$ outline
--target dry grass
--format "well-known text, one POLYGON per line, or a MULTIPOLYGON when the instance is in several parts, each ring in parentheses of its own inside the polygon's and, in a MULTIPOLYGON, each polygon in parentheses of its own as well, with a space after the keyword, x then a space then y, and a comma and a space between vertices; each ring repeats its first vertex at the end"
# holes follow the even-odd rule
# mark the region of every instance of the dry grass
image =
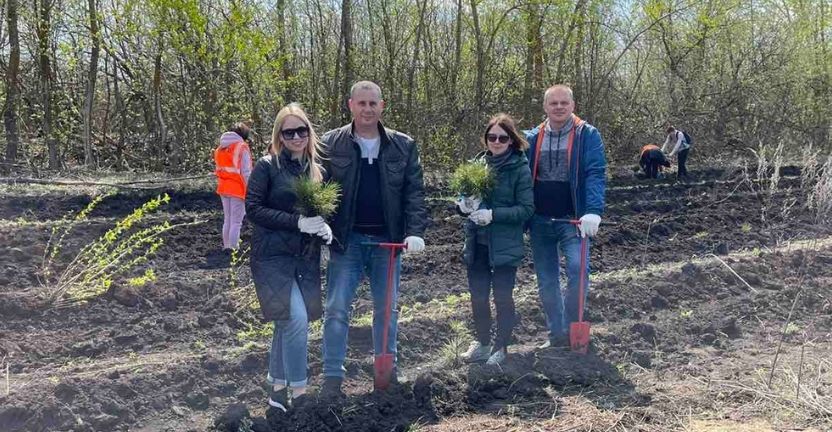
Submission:
POLYGON ((815 219, 817 223, 829 223, 832 215, 832 154, 830 154, 820 170, 820 174, 817 175, 816 181, 809 191, 807 197, 807 204, 810 209, 814 210, 815 214, 815 219))
POLYGON ((761 369, 753 379, 747 381, 729 380, 713 382, 715 391, 725 392, 732 399, 746 401, 741 407, 742 411, 768 418, 773 421, 785 421, 792 425, 800 424, 804 427, 828 427, 832 422, 832 362, 822 355, 809 358, 799 355, 792 355, 791 361, 777 369, 770 386, 768 384, 768 374, 761 369))

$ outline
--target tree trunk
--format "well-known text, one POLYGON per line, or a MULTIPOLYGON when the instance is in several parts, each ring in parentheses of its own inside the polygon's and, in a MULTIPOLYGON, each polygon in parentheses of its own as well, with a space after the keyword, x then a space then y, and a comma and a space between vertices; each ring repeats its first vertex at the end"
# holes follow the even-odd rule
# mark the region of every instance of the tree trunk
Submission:
POLYGON ((476 116, 478 120, 483 103, 484 93, 485 59, 484 45, 482 32, 479 20, 478 7, 478 0, 470 0, 471 14, 475 34, 476 46, 476 67, 475 90, 475 98, 474 103, 476 116))
POLYGON ((351 8, 352 0, 342 0, 340 32, 339 43, 336 58, 336 63, 335 78, 333 84, 333 105, 331 108, 331 114, 332 118, 337 118, 340 114, 343 123, 349 120, 349 112, 346 101, 346 95, 352 82, 351 51, 352 46, 351 13, 351 8), (344 72, 342 81, 341 68, 342 64, 344 72), (343 49, 344 56, 342 61, 341 53, 343 49))
POLYGON ((815 13, 817 17, 815 21, 814 38, 816 53, 815 58, 819 75, 816 79, 816 85, 812 86, 814 90, 815 107, 814 111, 816 116, 813 134, 814 141, 819 148, 829 145, 832 128, 832 93, 832 71, 830 71, 830 56, 829 51, 830 43, 827 39, 827 31, 829 27, 829 19, 827 15, 829 11, 829 3, 821 2, 820 6, 815 13))
POLYGON ((555 84, 563 83, 564 79, 563 73, 565 60, 567 56, 566 53, 569 47, 569 43, 571 39, 571 36, 577 25, 579 16, 585 0, 577 0, 571 17, 570 24, 564 36, 559 52, 555 53, 558 57, 558 63, 555 75, 555 84))
POLYGON ((342 117, 342 124, 350 120, 350 113, 346 102, 348 93, 351 85, 353 84, 354 76, 352 52, 353 37, 352 28, 352 0, 343 0, 342 5, 342 17, 341 28, 344 46, 344 79, 339 97, 343 98, 340 104, 342 117))
POLYGON ((85 157, 84 162, 87 168, 91 168, 93 164, 92 125, 96 83, 98 71, 98 64, 101 42, 99 30, 96 0, 88 0, 88 11, 90 23, 90 34, 92 42, 91 54, 87 80, 85 101, 83 114, 84 126, 83 136, 84 150, 85 157))
POLYGON ((463 4, 462 0, 457 0, 457 10, 455 26, 454 43, 454 61, 450 79, 450 94, 451 104, 454 110, 457 111, 457 118, 461 120, 458 110, 459 104, 459 92, 457 87, 461 63, 462 43, 463 4))
POLYGON ((113 65, 113 88, 116 110, 119 114, 118 126, 118 138, 116 144, 116 168, 120 171, 125 169, 125 157, 124 153, 125 147, 125 137, 127 133, 126 129, 127 121, 127 111, 119 87, 119 75, 120 71, 117 64, 117 62, 114 58, 113 65))
POLYGON ((572 86, 574 98, 576 105, 576 113, 578 110, 577 103, 582 102, 583 90, 583 86, 582 75, 583 67, 582 63, 583 59, 583 54, 585 23, 585 9, 582 2, 578 2, 581 7, 576 10, 577 14, 576 19, 576 34, 573 58, 574 60, 574 82, 572 86))
POLYGON ((540 10, 540 6, 536 4, 529 4, 527 7, 527 50, 525 70, 525 98, 529 103, 525 113, 528 120, 533 118, 540 113, 542 85, 543 43, 541 33, 543 15, 540 10))
POLYGON ((6 75, 6 97, 4 109, 4 123, 7 143, 5 155, 5 159, 7 163, 11 164, 16 163, 19 145, 19 135, 17 123, 17 114, 19 93, 18 80, 20 61, 20 48, 18 28, 18 7, 17 0, 7 0, 7 19, 10 49, 9 60, 6 75))
MULTIPOLYGON (((156 154, 161 156, 164 161, 164 153, 168 150, 166 146, 167 128, 162 111, 161 96, 162 73, 161 69, 162 65, 162 56, 164 48, 164 42, 160 40, 159 48, 154 61, 153 96, 154 100, 154 111, 157 137, 156 150, 156 154)), ((170 164, 170 169, 174 171, 178 171, 178 153, 177 149, 171 149, 168 160, 170 164)))
POLYGON ((417 25, 416 34, 414 44, 414 52, 411 64, 408 72, 407 89, 407 100, 406 105, 407 119, 413 119, 413 98, 415 83, 415 73, 418 66, 420 51, 421 41, 424 23, 424 17, 426 6, 426 0, 419 1, 417 0, 417 6, 419 10, 419 21, 417 25))
MULTIPOLYGON (((287 31, 285 11, 286 9, 286 0, 277 0, 276 5, 278 20, 278 48, 282 56, 281 61, 281 71, 284 89, 284 103, 289 103, 295 101, 294 85, 290 82, 292 75, 291 60, 291 53, 293 52, 287 44, 287 31)), ((252 103, 256 102, 252 99, 252 103)))
POLYGON ((52 170, 58 170, 60 166, 58 155, 57 141, 53 135, 53 126, 51 92, 52 75, 51 66, 51 62, 49 50, 50 46, 50 17, 52 6, 51 0, 40 0, 36 1, 38 21, 36 28, 38 43, 39 71, 39 76, 40 92, 43 112, 42 125, 42 133, 46 142, 48 150, 48 167, 52 170))

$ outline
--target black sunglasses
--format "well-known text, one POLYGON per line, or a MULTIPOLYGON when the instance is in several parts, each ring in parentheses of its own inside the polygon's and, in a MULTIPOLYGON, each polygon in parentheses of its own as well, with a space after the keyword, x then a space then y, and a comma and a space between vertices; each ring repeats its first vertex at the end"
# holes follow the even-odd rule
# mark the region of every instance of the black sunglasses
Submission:
POLYGON ((309 135, 309 128, 305 126, 302 126, 297 128, 291 129, 285 129, 281 130, 281 135, 284 140, 289 140, 297 138, 307 138, 309 135))
POLYGON ((495 142, 499 141, 501 144, 505 144, 509 142, 512 138, 508 135, 487 134, 486 139, 490 142, 495 142))

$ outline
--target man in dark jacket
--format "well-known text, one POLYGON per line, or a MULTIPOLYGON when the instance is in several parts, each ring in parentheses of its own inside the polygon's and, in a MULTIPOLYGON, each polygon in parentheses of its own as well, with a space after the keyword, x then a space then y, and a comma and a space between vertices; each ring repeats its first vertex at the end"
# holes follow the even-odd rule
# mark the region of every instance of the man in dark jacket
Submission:
POLYGON ((530 146, 529 157, 534 187, 535 212, 530 223, 530 237, 541 302, 547 321, 550 339, 540 347, 568 345, 569 324, 577 320, 579 283, 581 272, 588 274, 588 268, 580 269, 580 237, 593 237, 597 234, 605 204, 606 163, 603 143, 599 131, 573 114, 575 105, 571 88, 565 85, 556 85, 546 90, 544 97, 544 110, 548 117, 540 126, 525 133, 530 146), (560 286, 560 253, 565 256, 568 282, 565 305, 560 286), (581 219, 578 230, 569 223, 555 222, 554 219, 581 219))
POLYGON ((326 133, 322 138, 326 153, 325 166, 330 179, 342 185, 342 199, 331 223, 335 239, 328 268, 323 341, 323 368, 324 380, 321 397, 341 396, 351 306, 356 290, 363 276, 368 276, 373 300, 373 338, 375 354, 382 353, 382 344, 387 343, 387 353, 396 354, 397 320, 396 303, 399 285, 400 259, 396 258, 394 273, 391 321, 387 341, 382 341, 389 250, 363 244, 369 242, 402 242, 406 244, 405 253, 421 252, 425 247, 423 236, 427 221, 422 173, 417 146, 412 138, 382 126, 380 118, 384 105, 380 89, 374 82, 362 81, 353 85, 350 93, 349 106, 353 119, 352 123, 326 133))

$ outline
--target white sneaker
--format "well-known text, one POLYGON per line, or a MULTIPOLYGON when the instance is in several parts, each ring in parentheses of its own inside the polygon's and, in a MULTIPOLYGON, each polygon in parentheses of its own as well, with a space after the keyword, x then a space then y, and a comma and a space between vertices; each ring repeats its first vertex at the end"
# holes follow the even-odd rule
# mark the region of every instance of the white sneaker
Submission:
POLYGON ((491 350, 491 345, 483 345, 477 341, 473 341, 470 345, 467 351, 461 355, 462 359, 467 362, 479 362, 488 360, 491 350))
POLYGON ((505 360, 507 356, 506 348, 504 348, 492 353, 485 364, 492 366, 497 365, 501 365, 505 360))

